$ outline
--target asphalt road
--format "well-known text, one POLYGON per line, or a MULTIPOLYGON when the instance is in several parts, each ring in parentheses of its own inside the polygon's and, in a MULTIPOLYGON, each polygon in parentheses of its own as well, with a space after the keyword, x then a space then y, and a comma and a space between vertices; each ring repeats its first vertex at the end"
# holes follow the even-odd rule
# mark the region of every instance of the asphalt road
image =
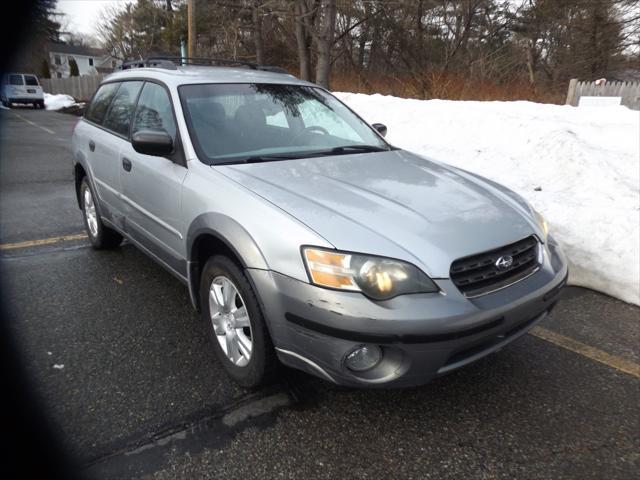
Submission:
POLYGON ((639 308, 579 287, 567 289, 561 302, 537 335, 527 335, 502 351, 419 389, 375 391, 342 389, 295 371, 284 370, 281 383, 258 391, 243 390, 228 380, 211 353, 203 326, 189 304, 187 291, 180 283, 129 244, 111 252, 94 252, 79 235, 84 229, 74 197, 69 139, 76 118, 51 112, 17 109, 0 111, 0 263, 6 286, 5 301, 14 316, 11 326, 37 390, 64 441, 90 476, 97 478, 387 478, 621 478, 636 478, 640 469, 639 308))

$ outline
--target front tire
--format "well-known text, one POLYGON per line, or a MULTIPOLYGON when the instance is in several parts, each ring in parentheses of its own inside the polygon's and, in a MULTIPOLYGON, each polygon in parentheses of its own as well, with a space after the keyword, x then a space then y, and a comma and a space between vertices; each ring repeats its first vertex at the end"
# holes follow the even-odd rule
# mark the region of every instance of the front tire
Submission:
POLYGON ((200 302, 202 317, 208 331, 212 346, 225 371, 241 386, 252 388, 269 383, 275 378, 278 363, 268 330, 255 293, 244 273, 233 261, 224 256, 213 256, 206 263, 202 271, 200 287, 200 302))
POLYGON ((80 191, 80 196, 85 227, 89 239, 94 249, 102 249, 115 248, 121 244, 123 237, 117 232, 107 227, 102 222, 97 207, 94 193, 86 177, 81 180, 80 191))

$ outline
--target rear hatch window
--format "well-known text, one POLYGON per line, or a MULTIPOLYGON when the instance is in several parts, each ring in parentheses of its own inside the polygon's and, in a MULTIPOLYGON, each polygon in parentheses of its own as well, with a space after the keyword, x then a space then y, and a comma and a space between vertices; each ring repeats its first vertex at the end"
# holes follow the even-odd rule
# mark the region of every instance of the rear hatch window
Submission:
POLYGON ((26 75, 24 76, 25 84, 28 86, 39 86, 38 80, 35 76, 31 75, 26 75))

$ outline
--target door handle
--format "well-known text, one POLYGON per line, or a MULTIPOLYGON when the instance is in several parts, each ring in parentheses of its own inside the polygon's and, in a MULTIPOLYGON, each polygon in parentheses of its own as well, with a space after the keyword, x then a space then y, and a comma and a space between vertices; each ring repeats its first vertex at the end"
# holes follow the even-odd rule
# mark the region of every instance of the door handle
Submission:
POLYGON ((95 143, 92 139, 90 142, 89 140, 89 148, 91 152, 94 152, 95 150, 95 143))
POLYGON ((128 158, 124 157, 122 159, 122 165, 125 171, 129 172, 132 168, 132 163, 128 158))

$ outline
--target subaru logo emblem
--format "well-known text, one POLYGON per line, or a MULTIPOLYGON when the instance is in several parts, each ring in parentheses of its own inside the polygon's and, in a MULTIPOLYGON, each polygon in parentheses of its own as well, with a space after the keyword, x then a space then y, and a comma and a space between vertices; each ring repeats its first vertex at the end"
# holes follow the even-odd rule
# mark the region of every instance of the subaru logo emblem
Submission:
POLYGON ((513 262, 513 257, 509 255, 507 255, 499 257, 495 263, 496 268, 499 270, 505 270, 512 266, 513 262))

